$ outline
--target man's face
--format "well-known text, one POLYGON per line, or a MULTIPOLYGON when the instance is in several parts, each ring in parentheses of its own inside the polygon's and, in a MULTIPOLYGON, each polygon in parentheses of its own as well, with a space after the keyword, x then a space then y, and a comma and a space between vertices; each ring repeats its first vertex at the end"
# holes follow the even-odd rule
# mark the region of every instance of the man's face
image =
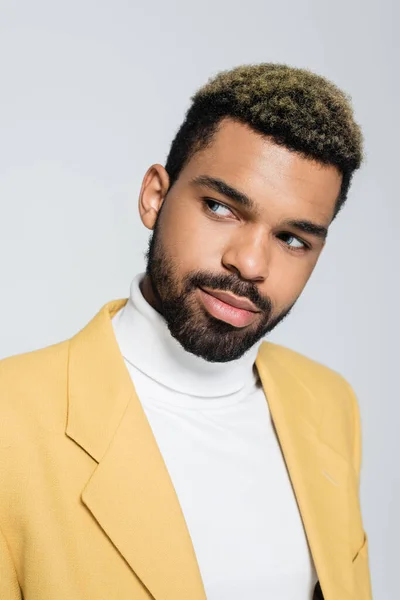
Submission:
POLYGON ((324 235, 331 221, 341 185, 341 176, 335 167, 322 165, 305 158, 259 135, 245 125, 226 119, 221 124, 210 146, 194 155, 167 194, 167 174, 160 165, 150 168, 143 183, 139 205, 143 223, 154 231, 148 248, 146 277, 141 289, 146 298, 164 317, 171 333, 187 351, 213 362, 224 362, 237 359, 278 324, 290 311, 311 275, 324 244, 324 235))

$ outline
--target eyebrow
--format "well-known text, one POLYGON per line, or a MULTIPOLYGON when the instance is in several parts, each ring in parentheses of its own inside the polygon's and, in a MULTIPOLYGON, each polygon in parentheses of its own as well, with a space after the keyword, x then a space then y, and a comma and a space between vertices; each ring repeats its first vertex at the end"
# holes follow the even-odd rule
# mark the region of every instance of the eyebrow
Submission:
POLYGON ((306 234, 312 235, 320 239, 325 240, 328 234, 328 229, 324 226, 316 224, 308 220, 285 220, 281 225, 297 229, 306 234))
POLYGON ((238 204, 256 213, 259 212, 253 200, 251 199, 245 194, 234 188, 221 179, 207 176, 197 176, 190 181, 194 184, 209 188, 229 198, 238 204))
MULTIPOLYGON (((198 176, 191 179, 191 183, 209 188, 229 198, 238 204, 259 215, 259 210, 253 200, 245 194, 234 188, 221 179, 208 176, 198 176)), ((294 219, 289 220, 285 220, 281 225, 299 230, 303 233, 315 236, 320 239, 325 240, 328 234, 328 230, 325 226, 317 224, 311 221, 302 219, 294 219)))

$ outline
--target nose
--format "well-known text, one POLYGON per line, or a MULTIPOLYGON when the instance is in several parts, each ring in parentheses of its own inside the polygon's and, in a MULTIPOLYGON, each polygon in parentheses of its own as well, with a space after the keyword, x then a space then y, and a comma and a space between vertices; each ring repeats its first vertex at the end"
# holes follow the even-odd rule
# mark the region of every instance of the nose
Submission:
POLYGON ((223 266, 243 279, 254 282, 261 283, 268 278, 270 266, 270 261, 268 243, 268 235, 264 228, 256 230, 250 228, 246 231, 243 229, 228 245, 223 253, 222 260, 223 266))

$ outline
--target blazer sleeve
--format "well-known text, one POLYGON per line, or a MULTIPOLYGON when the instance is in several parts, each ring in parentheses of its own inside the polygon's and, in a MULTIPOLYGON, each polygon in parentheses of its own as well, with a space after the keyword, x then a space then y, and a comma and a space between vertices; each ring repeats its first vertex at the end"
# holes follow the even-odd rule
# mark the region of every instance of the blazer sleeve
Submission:
POLYGON ((357 398, 355 393, 352 387, 348 384, 349 389, 352 400, 353 408, 353 423, 354 431, 353 452, 353 456, 355 471, 357 475, 358 479, 358 486, 360 489, 360 479, 362 459, 362 442, 361 425, 360 412, 357 398))
POLYGON ((14 566, 7 543, 0 529, 0 596, 1 600, 21 600, 22 598, 20 589, 17 578, 16 572, 14 566))
MULTIPOLYGON (((369 561, 368 536, 364 530, 364 542, 356 556, 353 560, 353 568, 356 584, 356 594, 355 598, 362 600, 372 600, 372 594, 369 561)), ((358 480, 358 490, 360 490, 360 476, 362 460, 362 448, 360 412, 357 397, 352 387, 348 384, 350 394, 352 399, 353 407, 354 438, 353 443, 353 457, 355 470, 358 480)))

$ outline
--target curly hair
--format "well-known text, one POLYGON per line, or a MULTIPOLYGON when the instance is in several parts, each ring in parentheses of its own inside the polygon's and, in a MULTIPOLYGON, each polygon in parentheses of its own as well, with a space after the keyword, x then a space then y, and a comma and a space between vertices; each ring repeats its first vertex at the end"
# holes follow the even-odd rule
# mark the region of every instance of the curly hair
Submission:
POLYGON ((196 92, 185 118, 172 143, 165 166, 170 178, 170 187, 174 184, 183 168, 195 153, 205 148, 211 143, 221 121, 227 117, 243 123, 277 143, 308 158, 313 159, 320 163, 336 166, 342 176, 341 190, 335 207, 334 218, 338 213, 346 199, 354 171, 360 167, 363 159, 363 139, 361 129, 354 118, 350 97, 329 80, 306 69, 295 68, 284 64, 264 63, 256 65, 244 65, 220 73, 196 92))

